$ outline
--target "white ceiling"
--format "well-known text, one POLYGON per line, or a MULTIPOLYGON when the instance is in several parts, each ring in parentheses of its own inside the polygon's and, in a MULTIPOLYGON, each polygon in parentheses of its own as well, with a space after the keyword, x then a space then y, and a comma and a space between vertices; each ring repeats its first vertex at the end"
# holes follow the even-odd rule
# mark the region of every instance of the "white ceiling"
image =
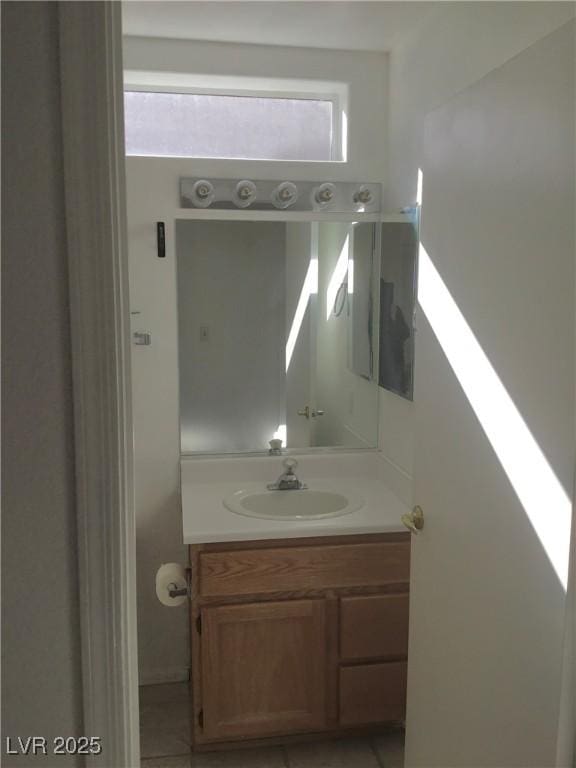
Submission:
POLYGON ((388 51, 420 25, 442 3, 430 2, 365 2, 361 0, 342 2, 307 0, 236 2, 213 0, 209 2, 127 0, 123 4, 124 35, 159 37, 228 42, 357 50, 388 51))

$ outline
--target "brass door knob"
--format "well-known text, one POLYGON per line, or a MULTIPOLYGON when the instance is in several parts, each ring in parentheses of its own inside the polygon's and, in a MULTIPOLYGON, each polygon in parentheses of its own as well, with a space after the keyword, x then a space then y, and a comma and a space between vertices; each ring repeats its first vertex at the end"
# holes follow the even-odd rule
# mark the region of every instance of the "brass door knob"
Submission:
POLYGON ((298 415, 303 416, 307 419, 310 419, 310 409, 308 405, 306 405, 304 409, 300 410, 297 411, 298 415))
POLYGON ((401 520, 404 525, 414 534, 418 534, 424 527, 424 514, 422 508, 416 504, 411 513, 402 515, 401 520))

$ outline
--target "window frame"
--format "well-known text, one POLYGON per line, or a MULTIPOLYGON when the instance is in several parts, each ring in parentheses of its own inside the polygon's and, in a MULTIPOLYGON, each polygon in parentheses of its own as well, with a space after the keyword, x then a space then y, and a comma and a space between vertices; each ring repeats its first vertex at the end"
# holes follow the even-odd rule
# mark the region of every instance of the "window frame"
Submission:
MULTIPOLYGON (((197 160, 290 163, 333 163, 344 164, 348 162, 348 142, 347 125, 348 103, 348 84, 334 81, 325 81, 212 76, 198 76, 179 73, 147 73, 136 71, 125 71, 124 92, 166 93, 198 95, 235 96, 250 98, 323 101, 332 103, 332 122, 330 156, 330 160, 310 160, 267 158, 242 158, 230 156, 205 156, 185 155, 179 156, 197 160)), ((163 155, 126 155, 132 157, 163 157, 163 155)))

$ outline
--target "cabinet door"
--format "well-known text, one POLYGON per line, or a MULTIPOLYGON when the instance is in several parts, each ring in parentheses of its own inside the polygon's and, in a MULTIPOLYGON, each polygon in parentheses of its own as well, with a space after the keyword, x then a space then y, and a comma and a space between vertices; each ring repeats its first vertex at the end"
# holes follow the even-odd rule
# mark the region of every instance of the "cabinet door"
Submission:
POLYGON ((320 729, 325 726, 327 671, 326 613, 324 600, 300 600, 292 601, 210 607, 202 609, 202 633, 201 644, 203 729, 205 738, 216 739, 252 737, 320 729))

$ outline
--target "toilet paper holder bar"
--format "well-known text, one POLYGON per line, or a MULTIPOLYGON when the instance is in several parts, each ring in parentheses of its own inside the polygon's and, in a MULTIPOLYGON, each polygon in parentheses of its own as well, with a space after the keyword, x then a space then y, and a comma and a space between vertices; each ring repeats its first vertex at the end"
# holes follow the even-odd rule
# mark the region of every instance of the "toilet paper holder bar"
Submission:
POLYGON ((166 587, 169 597, 172 598, 190 596, 191 578, 191 567, 185 568, 186 586, 181 586, 181 581, 180 584, 175 582, 170 582, 166 587))
POLYGON ((167 589, 169 597, 173 598, 183 596, 189 596, 189 586, 183 587, 179 587, 174 583, 169 583, 167 589))

